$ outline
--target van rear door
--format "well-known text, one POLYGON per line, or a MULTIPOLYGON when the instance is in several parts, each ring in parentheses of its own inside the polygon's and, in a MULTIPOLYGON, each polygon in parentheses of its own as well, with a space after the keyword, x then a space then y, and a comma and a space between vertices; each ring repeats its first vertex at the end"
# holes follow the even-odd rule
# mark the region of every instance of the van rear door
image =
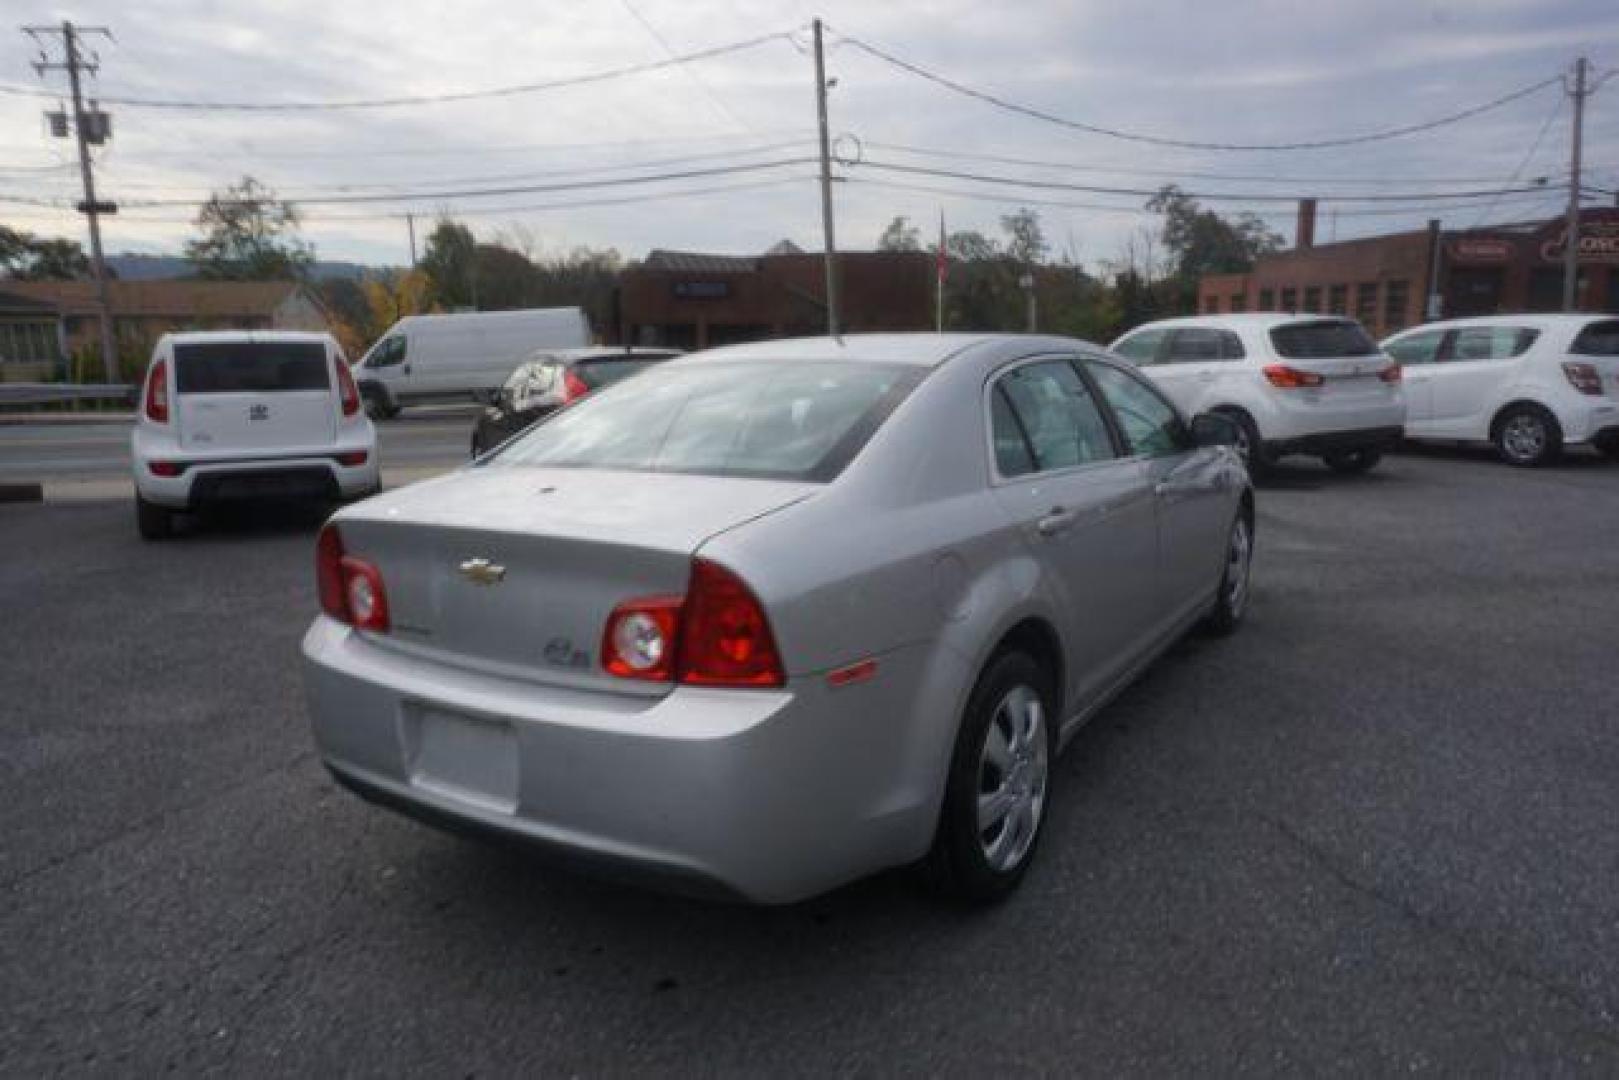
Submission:
POLYGON ((335 439, 338 409, 327 344, 319 341, 244 340, 236 341, 176 344, 173 349, 181 447, 200 452, 291 450, 331 445, 335 439))

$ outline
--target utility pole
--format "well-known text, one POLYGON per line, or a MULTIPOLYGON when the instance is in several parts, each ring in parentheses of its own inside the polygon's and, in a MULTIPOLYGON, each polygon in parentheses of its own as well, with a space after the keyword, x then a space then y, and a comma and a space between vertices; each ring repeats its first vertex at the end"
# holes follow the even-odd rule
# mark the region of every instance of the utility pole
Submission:
POLYGON ((38 43, 43 35, 59 34, 63 40, 63 62, 51 62, 42 50, 42 59, 33 66, 40 75, 51 69, 66 69, 69 79, 73 110, 72 125, 76 139, 84 196, 79 208, 88 218, 92 255, 92 270, 99 312, 99 331, 105 379, 110 384, 118 381, 117 358, 98 215, 116 211, 116 206, 97 202, 89 145, 104 142, 109 127, 105 114, 98 109, 84 110, 80 71, 96 72, 99 66, 96 61, 83 59, 80 52, 83 34, 99 34, 111 40, 111 31, 105 27, 78 27, 65 19, 60 27, 26 26, 22 30, 38 43))
POLYGON ((831 187, 831 162, 827 110, 827 85, 825 77, 823 49, 823 24, 817 17, 813 22, 814 50, 820 154, 820 176, 824 241, 825 284, 828 334, 836 339, 840 334, 839 296, 831 187))
POLYGON ((412 270, 417 266, 417 253, 416 240, 414 226, 414 215, 407 212, 405 216, 408 230, 411 265, 412 270))
POLYGON ((1586 89, 1587 59, 1581 56, 1575 60, 1573 119, 1566 248, 1564 256, 1563 308, 1564 312, 1575 312, 1577 304, 1577 289, 1580 206, 1582 186, 1582 149, 1584 101, 1588 93, 1586 89))

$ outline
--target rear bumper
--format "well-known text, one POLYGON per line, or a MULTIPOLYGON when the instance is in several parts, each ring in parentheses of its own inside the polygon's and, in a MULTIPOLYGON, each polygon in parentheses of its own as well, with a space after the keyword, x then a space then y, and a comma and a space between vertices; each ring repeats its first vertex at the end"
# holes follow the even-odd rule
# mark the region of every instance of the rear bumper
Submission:
POLYGON ((564 688, 443 664, 320 616, 303 639, 305 682, 315 741, 328 768, 344 785, 379 803, 436 824, 517 841, 576 868, 677 891, 781 904, 812 896, 867 873, 920 858, 930 840, 937 807, 922 791, 906 786, 901 701, 909 699, 912 664, 898 655, 885 665, 892 677, 833 690, 818 678, 795 679, 781 690, 733 690, 681 687, 661 698, 564 688))
POLYGON ((1265 442, 1265 449, 1274 455, 1291 454, 1307 454, 1316 455, 1365 449, 1388 450, 1396 446, 1402 437, 1404 429, 1400 426, 1370 428, 1311 433, 1284 440, 1265 442))
POLYGON ((1565 442, 1569 444, 1590 443, 1594 445, 1605 445, 1619 433, 1619 403, 1611 399, 1588 397, 1571 407, 1565 406, 1555 410, 1562 428, 1565 442))
POLYGON ((364 464, 346 467, 337 460, 334 454, 284 458, 254 458, 227 460, 189 460, 169 455, 161 459, 186 465, 180 476, 162 477, 153 474, 148 463, 137 458, 134 467, 136 488, 145 501, 177 510, 193 510, 211 504, 266 499, 328 499, 351 498, 374 492, 380 487, 380 473, 375 452, 370 451, 364 464))

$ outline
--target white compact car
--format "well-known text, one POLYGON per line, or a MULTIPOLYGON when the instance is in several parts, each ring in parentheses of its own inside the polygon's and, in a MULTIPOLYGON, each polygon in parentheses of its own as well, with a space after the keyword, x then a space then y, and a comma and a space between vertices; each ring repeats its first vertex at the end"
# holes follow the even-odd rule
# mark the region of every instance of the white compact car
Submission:
POLYGON ((1506 463, 1532 467, 1554 461, 1566 446, 1591 445, 1609 457, 1619 459, 1619 318, 1587 315, 1502 315, 1436 322, 1392 336, 1384 342, 1384 349, 1404 366, 1409 407, 1407 438, 1492 443, 1506 463))
POLYGON ((375 433, 339 345, 328 333, 223 331, 166 334, 156 344, 144 383, 131 442, 138 527, 143 538, 156 539, 171 534, 174 515, 216 502, 258 498, 356 498, 380 490, 375 433))
POLYGON ((1257 313, 1179 318, 1146 324, 1113 342, 1112 349, 1139 367, 1189 417, 1212 411, 1229 416, 1240 427, 1239 451, 1251 469, 1259 469, 1287 454, 1317 455, 1336 472, 1365 472, 1401 438, 1406 412, 1400 369, 1353 320, 1328 316, 1257 313))

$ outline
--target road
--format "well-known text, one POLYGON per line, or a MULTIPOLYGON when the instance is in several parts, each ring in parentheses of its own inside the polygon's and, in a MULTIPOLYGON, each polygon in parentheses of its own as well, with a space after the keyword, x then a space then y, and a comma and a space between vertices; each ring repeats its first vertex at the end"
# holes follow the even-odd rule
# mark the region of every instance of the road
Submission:
MULTIPOLYGON (((130 473, 128 445, 130 429, 129 423, 45 423, 0 425, 0 482, 91 483, 128 480, 130 473)), ((466 459, 476 413, 474 406, 408 410, 396 419, 378 423, 379 457, 384 466, 407 468, 458 464, 466 459)))
POLYGON ((0 987, 0 1074, 210 1072, 327 1074, 820 1073, 1613 1073, 1619 1070, 1619 695, 1613 655, 1619 629, 1619 467, 1587 459, 1538 473, 1510 470, 1479 454, 1395 456, 1370 477, 1346 479, 1301 464, 1261 490, 1252 620, 1233 639, 1187 638, 1084 731, 1059 765, 1042 859, 1010 902, 976 913, 938 903, 896 872, 781 910, 716 906, 592 882, 387 814, 336 789, 313 757, 301 695, 297 642, 315 607, 310 550, 318 515, 216 521, 171 544, 140 544, 122 501, 0 507, 6 650, 0 665, 0 987))

